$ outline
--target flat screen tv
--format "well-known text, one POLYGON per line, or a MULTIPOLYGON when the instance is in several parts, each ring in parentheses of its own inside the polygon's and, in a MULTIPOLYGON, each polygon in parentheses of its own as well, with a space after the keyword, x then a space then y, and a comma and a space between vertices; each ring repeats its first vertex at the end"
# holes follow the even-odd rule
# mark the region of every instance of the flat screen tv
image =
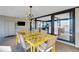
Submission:
POLYGON ((25 26, 25 22, 21 21, 18 21, 17 24, 19 26, 25 26))

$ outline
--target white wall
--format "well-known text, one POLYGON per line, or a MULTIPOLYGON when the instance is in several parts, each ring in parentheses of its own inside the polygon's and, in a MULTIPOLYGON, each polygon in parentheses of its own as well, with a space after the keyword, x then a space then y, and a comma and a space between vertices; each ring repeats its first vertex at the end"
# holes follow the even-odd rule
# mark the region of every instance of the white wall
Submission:
POLYGON ((76 19, 75 26, 75 31, 76 29, 75 34, 75 44, 76 42, 75 46, 79 48, 79 8, 76 8, 75 13, 75 21, 76 19))
POLYGON ((28 23, 30 23, 25 20, 17 18, 6 16, 4 16, 0 15, 0 39, 5 37, 8 36, 15 35, 16 33, 17 27, 19 30, 24 27, 20 27, 16 26, 17 21, 25 21, 26 23, 26 24, 24 28, 29 29, 28 27, 29 27, 28 23))
POLYGON ((0 16, 0 37, 4 37, 12 35, 15 35, 15 22, 13 18, 4 16, 0 16))

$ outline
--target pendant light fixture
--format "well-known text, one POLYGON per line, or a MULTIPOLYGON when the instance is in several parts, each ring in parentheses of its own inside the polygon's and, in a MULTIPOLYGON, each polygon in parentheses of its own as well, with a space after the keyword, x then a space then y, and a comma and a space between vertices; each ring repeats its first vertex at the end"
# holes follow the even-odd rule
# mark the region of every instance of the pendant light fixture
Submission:
POLYGON ((34 15, 32 13, 32 6, 29 6, 29 13, 27 17, 27 18, 31 23, 34 17, 34 15))
POLYGON ((32 6, 29 6, 29 13, 26 18, 27 18, 27 19, 29 22, 30 27, 30 31, 32 31, 32 25, 33 27, 32 23, 34 22, 34 15, 32 13, 32 6))

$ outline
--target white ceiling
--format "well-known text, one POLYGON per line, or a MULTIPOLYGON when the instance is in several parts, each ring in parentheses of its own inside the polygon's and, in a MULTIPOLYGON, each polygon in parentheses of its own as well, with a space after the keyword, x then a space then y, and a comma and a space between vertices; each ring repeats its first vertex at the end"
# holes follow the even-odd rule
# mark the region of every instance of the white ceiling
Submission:
MULTIPOLYGON (((29 7, 25 6, 0 6, 0 15, 11 16, 19 18, 25 18, 26 16, 29 12, 29 7)), ((67 9, 69 9, 74 7, 76 6, 33 6, 32 10, 34 17, 36 17, 48 14, 53 13, 67 9)))

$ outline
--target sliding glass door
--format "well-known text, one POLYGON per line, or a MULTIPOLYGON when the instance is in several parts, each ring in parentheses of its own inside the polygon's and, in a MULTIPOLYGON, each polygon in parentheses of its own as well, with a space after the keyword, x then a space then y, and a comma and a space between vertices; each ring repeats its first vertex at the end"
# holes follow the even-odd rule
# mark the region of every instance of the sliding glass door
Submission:
POLYGON ((72 35, 70 31, 70 27, 71 29, 70 24, 70 19, 61 20, 61 19, 58 21, 54 21, 54 32, 57 36, 58 34, 58 38, 61 39, 68 41, 70 41, 70 38, 72 35))
POLYGON ((75 42, 74 35, 74 31, 75 29, 73 25, 74 25, 74 21, 72 20, 74 20, 71 14, 70 13, 70 12, 67 13, 55 15, 54 22, 54 34, 58 36, 58 40, 67 41, 65 42, 75 43, 74 40, 75 42))

